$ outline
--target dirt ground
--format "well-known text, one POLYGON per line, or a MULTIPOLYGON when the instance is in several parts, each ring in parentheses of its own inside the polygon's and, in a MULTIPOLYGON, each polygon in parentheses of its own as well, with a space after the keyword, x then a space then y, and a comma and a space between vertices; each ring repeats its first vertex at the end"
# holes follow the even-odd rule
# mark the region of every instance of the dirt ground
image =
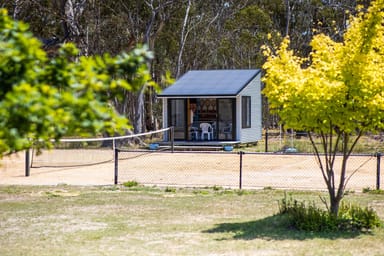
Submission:
MULTIPOLYGON (((318 165, 314 156, 308 155, 248 154, 243 155, 240 163, 240 155, 235 153, 189 152, 172 153, 168 152, 119 152, 117 183, 128 181, 136 181, 142 184, 165 186, 184 186, 188 187, 205 186, 217 186, 237 188, 280 188, 325 190, 324 181, 318 165)), ((77 185, 113 185, 115 180, 115 167, 112 150, 53 150, 38 156, 33 155, 30 175, 26 178, 25 165, 25 152, 20 153, 0 159, 0 185, 56 185, 60 184, 77 185)), ((366 157, 354 156, 349 160, 348 175, 354 173, 348 183, 347 189, 355 191, 376 187, 376 157, 366 157)), ((339 166, 338 160, 335 166, 339 166)))

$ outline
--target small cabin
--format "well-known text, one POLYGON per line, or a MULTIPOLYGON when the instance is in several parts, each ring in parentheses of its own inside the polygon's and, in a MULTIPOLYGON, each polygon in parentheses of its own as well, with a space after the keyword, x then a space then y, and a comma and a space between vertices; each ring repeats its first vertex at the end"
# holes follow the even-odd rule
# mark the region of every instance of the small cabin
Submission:
POLYGON ((262 133, 261 70, 257 69, 245 69, 243 70, 198 70, 190 71, 186 73, 172 85, 165 89, 157 96, 163 100, 163 127, 174 127, 174 141, 197 142, 207 141, 227 143, 247 143, 256 142, 261 139, 262 133))

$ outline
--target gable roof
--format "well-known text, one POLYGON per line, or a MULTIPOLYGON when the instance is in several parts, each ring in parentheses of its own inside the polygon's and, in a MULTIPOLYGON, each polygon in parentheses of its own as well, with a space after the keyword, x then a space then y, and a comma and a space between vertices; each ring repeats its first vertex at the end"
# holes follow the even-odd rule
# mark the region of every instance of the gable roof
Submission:
POLYGON ((256 76, 262 71, 259 69, 251 69, 247 70, 244 69, 240 70, 210 70, 190 71, 186 73, 172 85, 164 89, 157 97, 185 97, 208 96, 237 96, 245 86, 256 76))

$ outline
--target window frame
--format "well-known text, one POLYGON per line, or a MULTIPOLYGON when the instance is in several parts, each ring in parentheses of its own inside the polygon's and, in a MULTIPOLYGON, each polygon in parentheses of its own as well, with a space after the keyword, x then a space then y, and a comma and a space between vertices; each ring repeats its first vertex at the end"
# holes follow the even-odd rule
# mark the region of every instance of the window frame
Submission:
POLYGON ((242 96, 241 117, 242 115, 242 128, 251 128, 251 96, 242 96))

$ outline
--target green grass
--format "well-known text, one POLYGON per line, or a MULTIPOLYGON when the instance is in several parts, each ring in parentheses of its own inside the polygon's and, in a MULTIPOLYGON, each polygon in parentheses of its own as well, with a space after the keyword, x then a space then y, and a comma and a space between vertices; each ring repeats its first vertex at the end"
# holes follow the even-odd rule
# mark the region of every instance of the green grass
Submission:
MULTIPOLYGON (((378 229, 370 233, 321 233, 299 232, 286 227, 286 221, 283 217, 275 215, 278 211, 278 201, 284 197, 284 191, 269 189, 254 191, 227 190, 223 188, 181 189, 143 187, 139 185, 133 188, 121 186, 101 187, 85 187, 63 186, 48 187, 0 186, 0 255, 170 255, 382 255, 384 248, 384 230, 378 229)), ((346 200, 373 207, 384 220, 384 194, 355 193, 347 196, 346 200)), ((299 200, 320 201, 319 196, 327 195, 319 192, 311 192, 291 191, 292 196, 299 200)))

